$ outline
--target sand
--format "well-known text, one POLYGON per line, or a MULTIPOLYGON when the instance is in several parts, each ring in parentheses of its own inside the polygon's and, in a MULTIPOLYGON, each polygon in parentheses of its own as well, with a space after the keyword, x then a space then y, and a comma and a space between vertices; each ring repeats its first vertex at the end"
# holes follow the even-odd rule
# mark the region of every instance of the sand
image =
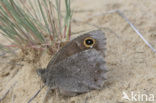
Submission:
MULTIPOLYGON (((139 30, 148 41, 156 48, 156 23, 155 19, 156 13, 156 8, 155 10, 156 2, 153 0, 80 0, 72 0, 72 7, 74 10, 72 26, 72 34, 80 34, 84 32, 92 30, 97 29, 96 27, 90 25, 95 25, 102 28, 107 38, 107 52, 106 56, 107 68, 109 69, 107 82, 102 90, 97 90, 70 98, 64 98, 60 97, 57 93, 53 93, 50 97, 48 103, 132 103, 134 102, 131 97, 131 93, 137 94, 137 99, 134 103, 140 103, 140 99, 138 97, 146 93, 147 97, 147 102, 144 97, 142 103, 152 103, 148 101, 153 94, 156 103, 156 54, 147 46, 133 30, 117 13, 103 15, 108 11, 118 9, 124 13, 129 19, 139 30), (122 98, 123 92, 127 94, 131 100, 130 101, 122 98)), ((3 57, 0 69, 0 99, 4 96, 7 91, 7 94, 1 103, 27 103, 32 96, 40 89, 43 84, 40 78, 36 73, 36 69, 44 66, 45 68, 50 59, 52 57, 44 52, 40 61, 36 63, 23 61, 13 62, 17 65, 9 64, 5 63, 6 59, 11 61, 13 57, 9 60, 7 57, 3 57)), ((42 103, 48 87, 44 87, 35 99, 30 103, 42 103)))

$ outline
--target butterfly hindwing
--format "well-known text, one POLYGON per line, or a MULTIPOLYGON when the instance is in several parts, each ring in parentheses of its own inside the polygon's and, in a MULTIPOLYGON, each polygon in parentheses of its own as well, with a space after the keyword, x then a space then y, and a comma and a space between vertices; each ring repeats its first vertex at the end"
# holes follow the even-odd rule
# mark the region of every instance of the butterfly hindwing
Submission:
POLYGON ((54 85, 53 82, 57 88, 68 91, 79 93, 81 93, 89 91, 93 89, 100 89, 103 85, 104 77, 106 70, 105 66, 103 65, 105 64, 104 57, 100 55, 100 54, 97 50, 93 49, 89 49, 82 52, 76 54, 67 58, 53 66, 51 69, 46 69, 48 70, 46 73, 47 76, 46 81, 47 82, 46 84, 51 87, 52 86, 54 85))

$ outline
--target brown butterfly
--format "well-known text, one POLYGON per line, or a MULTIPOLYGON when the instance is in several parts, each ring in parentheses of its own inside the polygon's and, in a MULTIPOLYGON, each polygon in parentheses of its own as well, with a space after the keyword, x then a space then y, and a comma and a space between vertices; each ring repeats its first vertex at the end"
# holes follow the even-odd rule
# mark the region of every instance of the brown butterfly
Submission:
POLYGON ((38 73, 45 84, 51 89, 58 89, 60 93, 66 96, 74 96, 81 93, 85 93, 91 91, 91 90, 100 89, 103 87, 107 70, 105 66, 104 55, 105 57, 106 45, 106 39, 104 33, 100 30, 94 30, 78 37, 72 40, 68 43, 56 53, 56 54, 51 60, 48 65, 46 69, 38 69, 38 73))

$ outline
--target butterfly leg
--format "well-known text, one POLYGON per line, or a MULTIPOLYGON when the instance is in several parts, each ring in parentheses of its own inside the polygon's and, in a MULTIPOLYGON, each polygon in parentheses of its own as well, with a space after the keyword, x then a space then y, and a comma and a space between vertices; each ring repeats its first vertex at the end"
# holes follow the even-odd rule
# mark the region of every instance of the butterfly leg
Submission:
POLYGON ((65 96, 69 96, 69 97, 73 96, 77 96, 75 95, 79 94, 73 91, 63 90, 61 89, 59 90, 60 94, 61 94, 65 96))
POLYGON ((52 92, 52 91, 49 87, 44 97, 43 102, 43 103, 47 103, 50 96, 51 96, 52 92))

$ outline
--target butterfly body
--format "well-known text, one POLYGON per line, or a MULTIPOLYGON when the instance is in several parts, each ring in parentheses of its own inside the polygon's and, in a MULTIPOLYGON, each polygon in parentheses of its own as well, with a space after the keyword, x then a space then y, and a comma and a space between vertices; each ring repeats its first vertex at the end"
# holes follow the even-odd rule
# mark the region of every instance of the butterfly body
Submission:
POLYGON ((105 66, 105 62, 104 57, 105 48, 106 40, 103 32, 99 30, 95 30, 97 31, 92 31, 85 34, 76 38, 71 41, 61 49, 58 52, 52 59, 49 63, 46 69, 39 69, 38 72, 40 75, 45 84, 52 89, 57 89, 59 90, 61 94, 68 96, 73 96, 77 94, 88 92, 95 89, 101 89, 103 86, 107 70, 105 66))

